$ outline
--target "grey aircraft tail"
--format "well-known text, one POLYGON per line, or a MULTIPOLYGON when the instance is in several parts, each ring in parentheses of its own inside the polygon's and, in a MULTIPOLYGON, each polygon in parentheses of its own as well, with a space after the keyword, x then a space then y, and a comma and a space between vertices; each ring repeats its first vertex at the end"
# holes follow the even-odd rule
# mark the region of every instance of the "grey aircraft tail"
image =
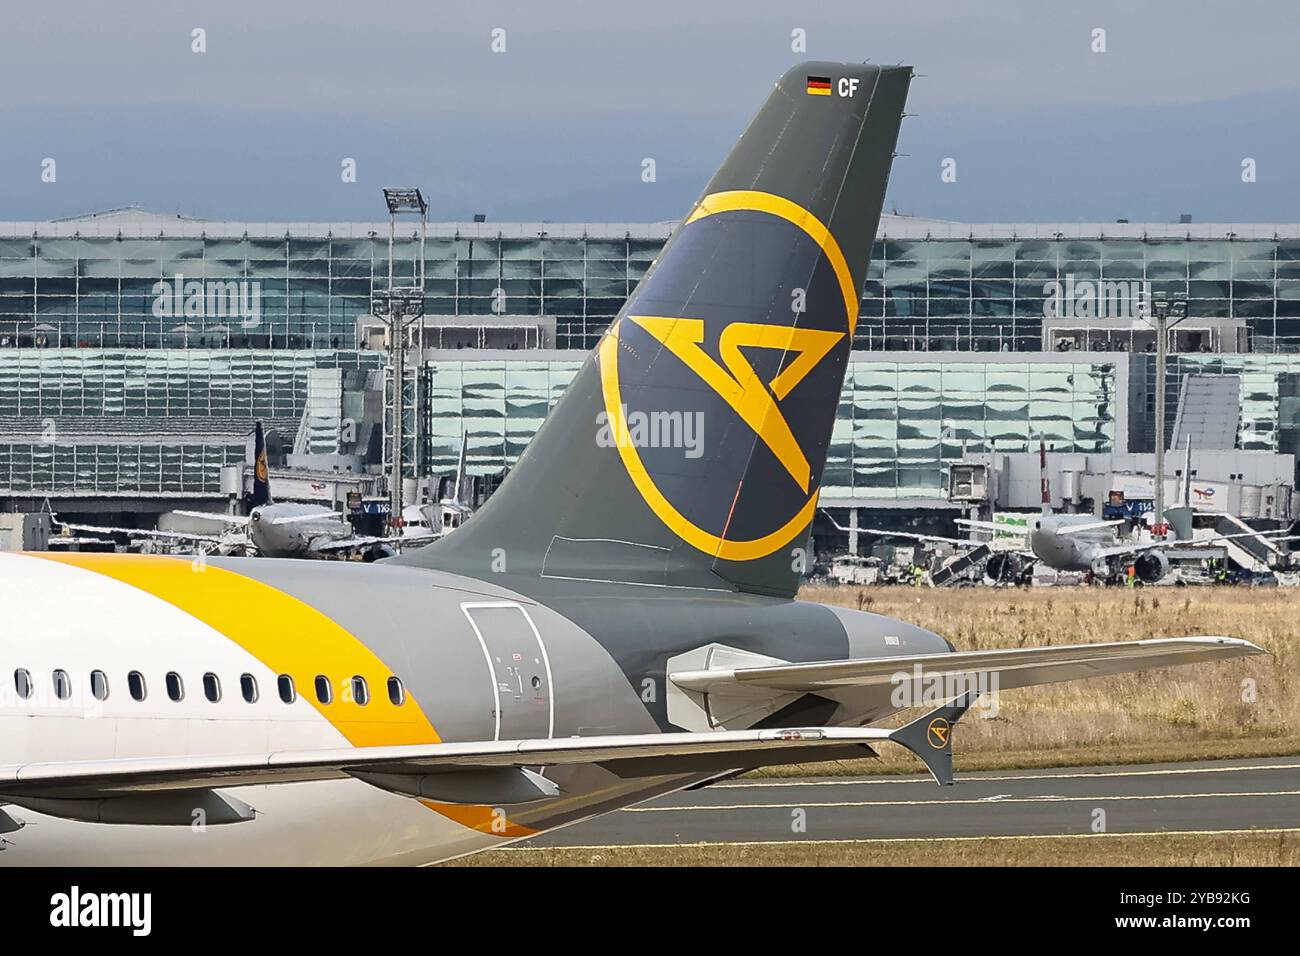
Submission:
POLYGON ((395 560, 482 577, 509 574, 512 587, 528 589, 522 578, 600 581, 741 590, 789 597, 810 560, 807 547, 857 319, 860 295, 877 229, 912 68, 810 61, 783 76, 498 490, 468 524, 446 539, 395 560))

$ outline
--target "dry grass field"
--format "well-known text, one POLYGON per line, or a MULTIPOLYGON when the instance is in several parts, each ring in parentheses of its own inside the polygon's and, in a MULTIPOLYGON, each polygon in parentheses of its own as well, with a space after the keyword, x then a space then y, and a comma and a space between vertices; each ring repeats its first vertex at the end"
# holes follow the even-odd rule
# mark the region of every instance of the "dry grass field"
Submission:
MULTIPOLYGON (((1003 692, 995 717, 982 719, 977 711, 963 720, 955 738, 956 766, 965 770, 1062 765, 1106 764, 1291 754, 1300 753, 1300 589, 1207 587, 1126 589, 1091 587, 1068 588, 935 590, 901 587, 845 588, 820 587, 805 590, 800 598, 854 607, 903 619, 946 636, 958 650, 1108 641, 1182 635, 1226 635, 1249 639, 1270 652, 1265 656, 1003 692)), ((762 772, 783 775, 866 773, 917 769, 916 761, 896 747, 881 748, 881 759, 788 767, 762 772)))
POLYGON ((1288 831, 1244 834, 1152 835, 1101 834, 1077 837, 995 837, 957 840, 949 839, 883 841, 795 841, 773 844, 686 844, 671 846, 543 848, 515 847, 486 852, 442 865, 449 866, 636 866, 1084 866, 1300 866, 1300 834, 1288 831))

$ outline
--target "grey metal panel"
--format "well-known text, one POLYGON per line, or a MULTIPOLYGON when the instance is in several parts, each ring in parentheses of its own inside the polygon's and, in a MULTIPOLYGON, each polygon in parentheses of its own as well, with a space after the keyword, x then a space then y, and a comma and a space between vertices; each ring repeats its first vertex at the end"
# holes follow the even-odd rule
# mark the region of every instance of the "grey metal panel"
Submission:
POLYGON ((1240 419, 1241 397, 1241 378, 1236 375, 1191 374, 1184 377, 1170 447, 1178 451, 1187 447, 1189 439, 1193 450, 1230 450, 1236 448, 1240 419))

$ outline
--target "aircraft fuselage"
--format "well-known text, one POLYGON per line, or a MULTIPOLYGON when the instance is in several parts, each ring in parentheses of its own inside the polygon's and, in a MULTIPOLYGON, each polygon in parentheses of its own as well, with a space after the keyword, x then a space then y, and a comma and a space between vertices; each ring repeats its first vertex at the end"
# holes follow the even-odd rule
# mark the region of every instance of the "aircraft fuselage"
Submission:
MULTIPOLYGON (((503 740, 679 730, 669 720, 667 661, 713 643, 774 659, 797 660, 946 652, 948 642, 919 628, 867 613, 722 591, 683 602, 675 591, 597 584, 552 597, 450 574, 381 564, 214 558, 200 568, 180 558, 118 555, 0 556, 0 597, 12 628, 0 667, 0 765, 188 754, 226 754, 445 741, 503 740), (22 670, 30 696, 21 698, 15 675, 22 670), (74 605, 60 599, 74 590, 82 596, 74 605)), ((559 796, 525 804, 497 807, 488 792, 474 805, 401 796, 356 779, 228 789, 258 812, 255 820, 224 825, 143 826, 80 822, 9 805, 4 811, 27 826, 5 835, 0 864, 337 864, 428 863, 502 844, 742 768, 666 766, 663 774, 622 778, 598 764, 535 769, 559 786, 559 796)), ((856 724, 897 710, 878 694, 849 691, 833 699, 803 698, 801 724, 856 724)))

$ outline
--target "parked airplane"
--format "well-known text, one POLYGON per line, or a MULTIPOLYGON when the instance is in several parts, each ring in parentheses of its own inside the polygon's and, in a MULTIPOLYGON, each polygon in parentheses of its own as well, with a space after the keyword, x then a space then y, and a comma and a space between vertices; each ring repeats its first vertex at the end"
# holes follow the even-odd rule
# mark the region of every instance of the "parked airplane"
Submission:
MULTIPOLYGON (((376 536, 356 536, 344 516, 325 506, 294 503, 276 503, 272 500, 262 424, 255 424, 254 481, 248 516, 214 512, 179 510, 172 513, 224 526, 220 531, 209 533, 178 530, 142 529, 59 521, 52 513, 52 521, 62 529, 98 535, 128 538, 191 548, 206 554, 254 554, 266 557, 320 557, 359 553, 368 560, 395 555, 394 539, 376 536)), ((437 535, 416 529, 403 537, 403 544, 423 544, 433 540, 437 535)))
POLYGON ((434 503, 404 507, 402 537, 405 543, 419 538, 431 540, 449 533, 462 525, 474 513, 470 500, 470 488, 467 470, 467 434, 462 434, 462 442, 456 471, 450 494, 442 497, 434 503))
POLYGON ((478 851, 761 765, 866 754, 865 746, 899 744, 919 754, 940 782, 952 782, 950 729, 993 675, 1004 689, 1260 653, 1250 642, 1219 636, 962 652, 926 629, 869 613, 794 600, 910 77, 910 68, 812 61, 785 73, 499 489, 469 523, 429 546, 377 564, 211 558, 200 568, 169 556, 0 554, 4 694, 0 701, 0 864, 426 863, 478 851), (636 440, 649 414, 701 416, 706 454, 636 440), (953 700, 899 730, 867 726, 936 691, 953 700))
MULTIPOLYGON (((1018 578, 1035 559, 1058 571, 1089 573, 1103 581, 1122 577, 1126 565, 1131 565, 1137 578, 1144 583, 1156 583, 1170 570, 1169 554, 1185 549, 1211 547, 1219 542, 1248 537, 1258 540, 1291 540, 1277 537, 1287 531, 1216 534, 1195 538, 1192 523, 1193 510, 1190 501, 1191 471, 1191 446, 1186 447, 1179 506, 1165 509, 1165 517, 1174 533, 1174 538, 1123 541, 1116 538, 1115 528, 1125 523, 1122 519, 1103 521, 1089 515, 1053 513, 1047 469, 1045 441, 1040 440, 1040 459, 1042 502, 1041 515, 1028 519, 1026 529, 1028 552, 1012 550, 997 552, 986 562, 986 573, 995 580, 1018 578)), ((1007 525, 966 519, 956 519, 959 526, 1004 533, 1007 525)))
MULTIPOLYGON (((348 521, 334 509, 320 505, 272 501, 265 443, 261 422, 256 422, 255 429, 253 488, 248 516, 232 515, 213 512, 175 511, 177 515, 216 522, 243 530, 252 549, 258 556, 279 558, 298 557, 333 557, 341 555, 359 554, 368 561, 395 555, 397 540, 393 537, 356 535, 348 521)), ((436 538, 436 534, 415 532, 401 537, 400 544, 408 546, 426 544, 436 538)))

